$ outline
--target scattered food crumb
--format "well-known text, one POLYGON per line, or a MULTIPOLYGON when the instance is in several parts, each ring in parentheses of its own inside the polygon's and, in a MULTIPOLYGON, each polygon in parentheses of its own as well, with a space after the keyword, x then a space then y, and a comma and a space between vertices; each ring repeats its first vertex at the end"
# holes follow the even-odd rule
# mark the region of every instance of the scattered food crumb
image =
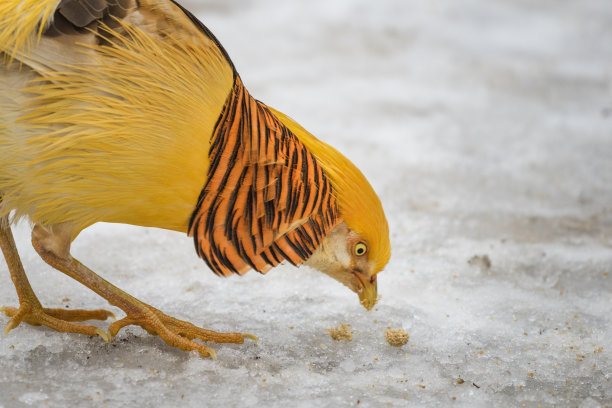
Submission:
POLYGON ((475 255, 471 258, 468 260, 468 264, 472 266, 476 266, 480 268, 482 270, 488 270, 490 269, 492 264, 491 263, 490 258, 486 254, 484 255, 475 255))
POLYGON ((62 300, 62 302, 69 302, 71 299, 67 297, 64 297, 62 300))
POLYGON ((340 323, 340 327, 334 328, 327 328, 325 332, 329 333, 332 338, 337 341, 344 341, 351 342, 353 337, 352 332, 350 329, 350 324, 340 323))
POLYGON ((458 378, 456 381, 457 384, 463 384, 464 382, 465 381, 461 378, 458 378))
POLYGON ((392 346, 399 347, 404 345, 408 342, 409 336, 403 329, 391 329, 385 331, 385 338, 388 343, 392 346))
POLYGON ((419 384, 418 386, 423 389, 427 388, 426 387, 425 385, 419 384))

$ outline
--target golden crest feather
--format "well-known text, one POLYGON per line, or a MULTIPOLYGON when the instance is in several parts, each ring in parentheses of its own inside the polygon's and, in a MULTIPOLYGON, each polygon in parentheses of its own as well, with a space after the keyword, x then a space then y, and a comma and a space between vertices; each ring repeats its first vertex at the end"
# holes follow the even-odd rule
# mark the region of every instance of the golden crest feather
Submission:
POLYGON ((51 19, 56 8, 61 0, 3 0, 0 3, 0 51, 4 52, 6 62, 11 62, 19 54, 25 52, 32 47, 32 43, 38 39, 51 19))
POLYGON ((332 184, 341 216, 349 228, 364 237, 368 242, 370 255, 375 263, 377 272, 383 269, 390 259, 391 251, 388 223, 383 210, 381 201, 361 171, 349 160, 333 147, 319 140, 288 116, 276 110, 271 109, 278 117, 298 138, 318 160, 332 184))

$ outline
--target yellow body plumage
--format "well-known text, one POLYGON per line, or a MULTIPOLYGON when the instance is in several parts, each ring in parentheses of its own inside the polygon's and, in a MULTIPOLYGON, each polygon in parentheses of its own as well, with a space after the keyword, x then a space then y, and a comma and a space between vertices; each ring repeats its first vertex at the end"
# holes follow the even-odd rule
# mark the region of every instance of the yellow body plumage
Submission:
POLYGON ((162 40, 127 25, 130 36, 122 36, 122 47, 86 45, 79 51, 87 56, 88 61, 77 64, 60 65, 53 70, 32 70, 26 67, 10 66, 14 75, 23 78, 25 70, 29 70, 28 80, 14 83, 10 75, 1 80, 5 95, 0 97, 0 189, 3 193, 4 211, 16 209, 17 216, 28 215, 35 223, 50 224, 69 222, 77 225, 77 231, 99 221, 122 223, 163 228, 186 232, 189 219, 206 178, 209 140, 214 126, 233 83, 232 70, 216 47, 205 47, 167 38, 162 40))
POLYGON ((60 0, 3 0, 0 4, 0 47, 9 60, 13 60, 16 56, 29 53, 30 49, 42 33, 48 22, 52 16, 60 0))

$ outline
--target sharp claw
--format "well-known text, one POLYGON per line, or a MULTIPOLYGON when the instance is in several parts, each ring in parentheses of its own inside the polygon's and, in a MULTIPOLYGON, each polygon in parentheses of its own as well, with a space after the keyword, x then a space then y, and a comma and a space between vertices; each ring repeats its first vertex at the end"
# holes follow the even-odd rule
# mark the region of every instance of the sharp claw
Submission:
POLYGON ((14 319, 11 319, 7 325, 5 329, 4 334, 6 335, 12 330, 18 326, 18 324, 17 322, 16 324, 14 319))
POLYGON ((111 311, 106 311, 107 315, 107 318, 111 318, 114 321, 118 320, 117 319, 114 313, 110 312, 111 311))
POLYGON ((252 340, 256 342, 258 341, 258 338, 255 336, 251 334, 247 333, 241 333, 241 334, 244 339, 248 339, 252 340))
POLYGON ((214 350, 209 348, 208 351, 207 349, 209 355, 206 357, 210 357, 213 360, 217 360, 217 356, 215 351, 214 350))
POLYGON ((111 342, 112 339, 110 335, 104 331, 100 329, 96 329, 95 332, 98 336, 102 337, 103 340, 108 343, 111 342))

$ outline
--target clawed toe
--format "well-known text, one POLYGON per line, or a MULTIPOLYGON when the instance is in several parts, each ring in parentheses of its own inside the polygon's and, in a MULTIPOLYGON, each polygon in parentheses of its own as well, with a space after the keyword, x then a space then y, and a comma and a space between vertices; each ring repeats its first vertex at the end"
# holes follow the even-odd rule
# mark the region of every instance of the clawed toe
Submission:
POLYGON ((109 328, 109 333, 112 338, 124 327, 132 324, 140 326, 151 334, 158 335, 168 344, 184 350, 193 351, 197 351, 204 356, 216 359, 216 354, 214 350, 193 340, 198 339, 202 341, 211 341, 219 343, 243 343, 246 338, 257 342, 257 337, 251 334, 230 332, 231 333, 221 333, 201 328, 196 326, 191 323, 173 318, 146 304, 141 303, 137 305, 138 310, 137 314, 133 314, 112 323, 109 328))
POLYGON ((103 321, 113 313, 99 310, 94 311, 78 310, 48 309, 44 309, 39 306, 31 306, 27 305, 19 308, 9 307, 4 306, 0 308, 0 312, 12 318, 8 322, 4 333, 7 334, 23 322, 37 326, 43 325, 61 332, 85 334, 91 336, 98 336, 107 342, 111 341, 111 336, 102 330, 94 326, 73 324, 71 321, 83 321, 84 317, 89 317, 86 320, 97 318, 103 321))
POLYGON ((77 333, 100 337, 106 342, 110 342, 117 333, 124 327, 132 324, 141 326, 151 334, 158 335, 168 344, 187 351, 197 351, 203 356, 217 360, 215 350, 193 340, 210 341, 221 343, 243 343, 246 338, 258 342, 258 337, 248 333, 238 333, 234 332, 222 333, 198 327, 188 322, 173 318, 150 306, 141 303, 140 308, 143 313, 137 317, 127 316, 110 324, 108 332, 94 326, 82 325, 71 323, 89 320, 104 320, 115 317, 113 313, 102 309, 94 310, 73 310, 40 308, 40 306, 24 306, 17 308, 4 306, 0 308, 0 312, 11 317, 5 329, 6 334, 23 322, 33 325, 43 325, 62 332, 77 333))
POLYGON ((241 333, 241 335, 243 338, 244 339, 249 339, 255 341, 253 342, 258 342, 259 338, 251 334, 247 333, 241 333))
POLYGON ((105 342, 109 343, 112 341, 112 337, 106 332, 98 328, 95 332, 96 332, 98 336, 102 338, 105 342))
POLYGON ((43 311, 47 314, 61 320, 73 322, 81 322, 91 320, 98 320, 103 321, 110 318, 116 321, 116 316, 112 312, 102 309, 91 310, 73 309, 56 309, 44 308, 43 311))

